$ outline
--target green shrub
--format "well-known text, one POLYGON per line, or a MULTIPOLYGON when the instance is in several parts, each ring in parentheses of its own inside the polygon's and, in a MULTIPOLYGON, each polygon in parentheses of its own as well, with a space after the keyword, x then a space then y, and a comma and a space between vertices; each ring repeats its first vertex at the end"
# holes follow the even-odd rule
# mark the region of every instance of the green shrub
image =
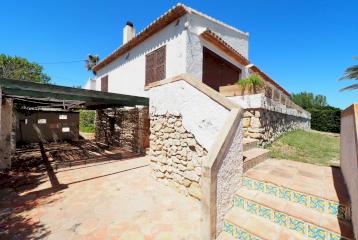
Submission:
POLYGON ((80 113, 80 131, 83 132, 90 133, 94 133, 95 129, 95 111, 93 110, 81 110, 80 113))
POLYGON ((331 107, 324 107, 326 108, 314 109, 307 109, 311 114, 311 128, 315 130, 329 132, 340 133, 340 128, 341 110, 337 108, 331 107))
POLYGON ((241 79, 236 83, 239 85, 243 87, 243 88, 252 87, 263 87, 264 85, 264 83, 260 76, 256 75, 257 74, 253 74, 248 77, 243 79, 241 79))

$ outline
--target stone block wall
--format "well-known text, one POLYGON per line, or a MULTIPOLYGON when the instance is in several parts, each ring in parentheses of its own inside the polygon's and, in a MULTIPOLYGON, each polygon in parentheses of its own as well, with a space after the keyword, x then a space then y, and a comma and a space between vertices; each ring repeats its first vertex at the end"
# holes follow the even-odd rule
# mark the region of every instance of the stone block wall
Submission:
POLYGON ((285 132, 295 129, 299 129, 310 130, 310 119, 292 115, 282 113, 265 109, 245 109, 244 114, 243 121, 244 137, 247 137, 259 140, 259 144, 262 146, 269 144, 282 134, 285 132))
POLYGON ((182 120, 182 116, 179 114, 161 114, 151 113, 150 119, 150 129, 151 133, 150 138, 150 159, 154 178, 174 188, 180 192, 200 200, 201 198, 201 190, 200 183, 202 168, 202 163, 204 158, 207 154, 207 150, 198 143, 193 134, 189 132, 183 127, 182 120))
POLYGON ((11 155, 15 152, 16 148, 16 116, 13 109, 13 100, 6 98, 2 99, 0 93, 0 169, 7 169, 11 168, 11 155))
POLYGON ((96 115, 96 132, 95 130, 96 141, 102 142, 110 146, 115 146, 128 148, 134 152, 140 152, 144 153, 149 146, 149 112, 148 107, 136 107, 134 108, 116 108, 97 110, 96 115))

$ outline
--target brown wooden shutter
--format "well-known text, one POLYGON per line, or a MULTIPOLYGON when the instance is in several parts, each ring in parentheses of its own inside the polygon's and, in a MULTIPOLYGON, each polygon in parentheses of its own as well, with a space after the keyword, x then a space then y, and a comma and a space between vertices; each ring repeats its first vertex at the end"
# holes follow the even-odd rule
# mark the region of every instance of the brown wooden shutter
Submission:
POLYGON ((108 75, 107 75, 101 78, 101 91, 106 92, 108 92, 108 75))
POLYGON ((164 46, 146 55, 146 71, 145 84, 147 85, 154 82, 165 79, 166 77, 166 46, 164 46))
POLYGON ((156 77, 155 81, 157 81, 165 79, 166 75, 166 47, 164 46, 156 50, 156 77))
POLYGON ((156 55, 155 57, 155 52, 153 52, 146 55, 146 77, 145 84, 147 85, 155 81, 155 65, 156 59, 155 61, 156 55))

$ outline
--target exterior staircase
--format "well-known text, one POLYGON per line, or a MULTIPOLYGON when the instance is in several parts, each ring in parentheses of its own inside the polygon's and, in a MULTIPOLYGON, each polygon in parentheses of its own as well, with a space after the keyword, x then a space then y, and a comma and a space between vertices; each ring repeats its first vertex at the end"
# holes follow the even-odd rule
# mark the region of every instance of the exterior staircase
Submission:
POLYGON ((244 164, 247 168, 244 174, 242 186, 234 197, 232 209, 225 215, 224 228, 217 239, 226 240, 242 239, 246 240, 303 239, 331 240, 344 239, 354 239, 352 228, 350 202, 341 173, 339 168, 332 168, 285 160, 267 159, 270 152, 255 147, 257 142, 246 139, 244 147, 244 164))
POLYGON ((270 157, 270 151, 265 149, 261 148, 258 147, 258 140, 255 139, 245 138, 243 140, 243 156, 244 160, 243 167, 243 171, 244 173, 251 168, 262 162, 270 157))

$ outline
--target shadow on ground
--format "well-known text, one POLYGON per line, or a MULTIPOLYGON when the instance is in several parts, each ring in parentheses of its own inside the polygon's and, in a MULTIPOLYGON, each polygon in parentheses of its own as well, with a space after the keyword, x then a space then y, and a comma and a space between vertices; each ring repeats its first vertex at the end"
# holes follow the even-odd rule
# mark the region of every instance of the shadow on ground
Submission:
POLYGON ((97 165, 101 165, 120 160, 127 160, 139 156, 123 149, 108 147, 88 141, 58 144, 35 144, 24 146, 18 149, 13 159, 12 170, 0 174, 0 239, 19 239, 23 240, 32 239, 43 239, 50 235, 51 231, 43 224, 39 221, 42 214, 41 210, 36 209, 39 205, 43 206, 48 204, 52 204, 62 198, 62 193, 68 186, 60 183, 56 175, 57 172, 68 171, 81 168, 89 168, 97 165), (51 186, 44 189, 36 190, 40 185, 45 184, 49 181, 51 186), (35 211, 30 217, 26 212, 35 211))

